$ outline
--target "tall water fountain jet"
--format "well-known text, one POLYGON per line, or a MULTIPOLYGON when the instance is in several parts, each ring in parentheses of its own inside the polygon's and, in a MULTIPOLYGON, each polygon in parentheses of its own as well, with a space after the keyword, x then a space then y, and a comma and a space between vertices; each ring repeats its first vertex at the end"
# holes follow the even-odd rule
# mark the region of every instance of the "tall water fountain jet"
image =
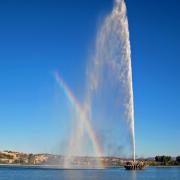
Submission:
MULTIPOLYGON (((96 50, 93 59, 89 62, 87 74, 87 79, 85 103, 85 108, 88 113, 89 119, 96 119, 96 125, 99 119, 107 119, 113 123, 114 119, 122 119, 126 121, 128 125, 130 131, 132 150, 132 157, 135 162, 135 142, 134 119, 134 113, 133 90, 132 77, 131 56, 131 52, 129 35, 128 20, 126 12, 126 6, 124 0, 116 0, 111 14, 106 17, 97 34, 96 45, 96 50), (96 112, 95 108, 99 106, 98 105, 102 107, 96 112), (97 118, 94 116, 98 116, 99 114, 103 114, 97 118), (119 112, 123 112, 123 115, 120 115, 119 112), (114 114, 110 117, 109 114, 114 114), (104 110, 104 115, 102 112, 104 110)), ((117 120, 114 127, 112 124, 112 130, 116 128, 118 122, 117 120)), ((108 143, 106 139, 104 144, 108 143)), ((99 123, 103 126, 103 122, 99 123)), ((110 123, 106 126, 110 126, 110 123)), ((99 130, 95 131, 98 133, 99 130)))
MULTIPOLYGON (((133 91, 132 78, 131 57, 131 53, 129 36, 128 21, 126 13, 126 6, 124 0, 116 0, 112 11, 104 20, 97 33, 96 44, 94 55, 90 60, 87 67, 87 76, 84 101, 84 104, 79 103, 78 99, 74 96, 72 92, 62 79, 56 72, 55 76, 57 81, 64 91, 68 99, 71 103, 75 111, 75 119, 72 124, 73 132, 69 139, 69 143, 67 147, 66 156, 69 158, 76 156, 86 156, 87 153, 93 156, 122 156, 121 152, 125 143, 127 143, 127 139, 124 138, 124 131, 128 128, 128 135, 130 134, 133 161, 135 161, 135 143, 134 120, 134 112, 133 91)), ((65 162, 65 167, 69 169, 70 165, 68 158, 65 162)), ((102 167, 101 161, 97 161, 97 165, 102 167)))

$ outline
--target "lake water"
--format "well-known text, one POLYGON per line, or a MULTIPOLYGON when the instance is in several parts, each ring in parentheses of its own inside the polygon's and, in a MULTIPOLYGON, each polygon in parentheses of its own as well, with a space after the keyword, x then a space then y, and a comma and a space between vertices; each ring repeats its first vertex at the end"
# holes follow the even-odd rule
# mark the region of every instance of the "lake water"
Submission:
POLYGON ((98 170, 70 170, 54 169, 48 168, 26 167, 17 167, 1 166, 0 169, 0 180, 180 180, 180 168, 178 167, 167 168, 151 167, 144 169, 146 170, 140 171, 127 171, 122 168, 117 168, 98 170))

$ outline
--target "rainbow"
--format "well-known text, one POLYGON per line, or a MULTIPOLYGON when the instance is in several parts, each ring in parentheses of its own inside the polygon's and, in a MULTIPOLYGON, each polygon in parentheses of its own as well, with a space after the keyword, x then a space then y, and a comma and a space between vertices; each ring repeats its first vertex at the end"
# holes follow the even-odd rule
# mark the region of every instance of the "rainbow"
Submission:
POLYGON ((95 153, 98 158, 98 165, 101 167, 103 167, 103 165, 99 158, 103 155, 103 152, 101 147, 98 141, 95 133, 90 123, 89 119, 88 119, 85 111, 81 106, 81 105, 70 89, 61 77, 58 72, 54 72, 55 78, 58 84, 63 90, 65 94, 71 103, 76 109, 76 111, 82 116, 80 116, 81 118, 80 119, 84 125, 88 135, 92 143, 95 153))

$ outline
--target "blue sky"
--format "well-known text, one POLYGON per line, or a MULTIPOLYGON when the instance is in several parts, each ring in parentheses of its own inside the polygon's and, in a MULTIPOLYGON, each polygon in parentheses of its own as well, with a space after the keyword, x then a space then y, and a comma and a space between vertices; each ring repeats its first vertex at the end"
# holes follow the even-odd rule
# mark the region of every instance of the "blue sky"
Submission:
MULTIPOLYGON (((82 97, 82 83, 85 79, 85 71, 87 60, 92 51, 95 40, 97 29, 101 21, 106 14, 112 10, 113 0, 91 0, 87 1, 81 0, 42 1, 38 0, 34 1, 17 1, 0 1, 0 124, 0 150, 8 149, 31 152, 57 152, 60 146, 59 142, 63 137, 65 125, 62 121, 68 118, 66 110, 63 107, 68 105, 65 98, 58 88, 52 74, 56 70, 60 71, 65 80, 80 100, 82 97)), ((128 11, 132 56, 135 109, 135 118, 137 153, 138 156, 152 156, 158 154, 178 155, 180 151, 180 145, 179 141, 180 133, 179 129, 180 125, 180 114, 179 110, 180 104, 180 73, 179 69, 180 65, 180 35, 179 37, 180 27, 179 0, 165 1, 150 0, 152 1, 138 0, 134 1, 126 0, 128 11)))

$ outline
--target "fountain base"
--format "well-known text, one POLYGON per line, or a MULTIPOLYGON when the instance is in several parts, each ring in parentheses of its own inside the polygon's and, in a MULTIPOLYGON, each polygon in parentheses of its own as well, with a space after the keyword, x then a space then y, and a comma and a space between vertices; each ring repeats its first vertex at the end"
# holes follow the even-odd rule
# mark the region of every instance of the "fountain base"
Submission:
POLYGON ((126 170, 143 170, 146 166, 144 162, 142 161, 137 162, 139 161, 130 161, 132 162, 127 162, 125 166, 124 166, 126 170))

